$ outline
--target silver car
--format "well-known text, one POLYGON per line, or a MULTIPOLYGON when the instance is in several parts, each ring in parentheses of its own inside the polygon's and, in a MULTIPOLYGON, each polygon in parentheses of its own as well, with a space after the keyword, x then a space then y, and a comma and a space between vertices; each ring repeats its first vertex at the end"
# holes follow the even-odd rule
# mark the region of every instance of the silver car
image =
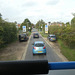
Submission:
POLYGON ((49 42, 50 41, 56 41, 57 40, 55 35, 53 34, 52 34, 48 35, 49 42))

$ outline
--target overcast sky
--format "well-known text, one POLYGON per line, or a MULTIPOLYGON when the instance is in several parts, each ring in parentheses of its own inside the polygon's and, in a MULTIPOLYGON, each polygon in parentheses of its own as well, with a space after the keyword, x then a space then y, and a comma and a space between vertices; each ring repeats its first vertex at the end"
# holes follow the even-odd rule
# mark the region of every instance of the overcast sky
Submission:
POLYGON ((26 17, 27 18, 33 23, 36 23, 38 20, 43 19, 46 23, 50 21, 51 22, 57 21, 66 22, 71 21, 72 17, 73 19, 72 13, 75 13, 75 0, 0 0, 0 12, 2 15, 3 19, 7 19, 5 20, 13 22, 16 21, 19 23, 22 23, 26 17))

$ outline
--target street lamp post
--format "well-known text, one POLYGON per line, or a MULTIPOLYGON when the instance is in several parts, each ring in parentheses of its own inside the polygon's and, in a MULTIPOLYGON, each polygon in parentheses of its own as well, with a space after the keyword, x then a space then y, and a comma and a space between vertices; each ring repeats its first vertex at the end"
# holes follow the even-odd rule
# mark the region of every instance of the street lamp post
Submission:
POLYGON ((42 27, 41 25, 41 29, 42 31, 42 27))
POLYGON ((29 32, 31 28, 29 26, 29 32))
POLYGON ((28 23, 30 22, 27 22, 27 31, 28 29, 28 23))
POLYGON ((39 24, 39 32, 40 30, 40 22, 39 24))

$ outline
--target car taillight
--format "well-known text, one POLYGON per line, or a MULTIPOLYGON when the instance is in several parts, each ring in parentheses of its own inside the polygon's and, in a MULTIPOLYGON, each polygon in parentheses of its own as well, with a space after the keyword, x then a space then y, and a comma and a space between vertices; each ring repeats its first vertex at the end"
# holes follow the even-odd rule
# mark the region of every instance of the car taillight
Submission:
POLYGON ((32 48, 37 49, 35 47, 32 48))
POLYGON ((50 39, 51 39, 51 38, 50 37, 50 39))
POLYGON ((43 49, 47 48, 45 47, 44 45, 43 49))

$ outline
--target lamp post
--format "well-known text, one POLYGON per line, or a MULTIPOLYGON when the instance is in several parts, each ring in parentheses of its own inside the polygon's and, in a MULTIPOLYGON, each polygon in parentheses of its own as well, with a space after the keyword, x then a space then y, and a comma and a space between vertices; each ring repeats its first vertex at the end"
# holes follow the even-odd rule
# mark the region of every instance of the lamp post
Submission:
POLYGON ((28 23, 30 22, 27 22, 27 31, 28 29, 28 23))
POLYGON ((31 28, 29 26, 29 32, 31 28))
POLYGON ((39 32, 40 30, 40 21, 39 23, 39 32))

